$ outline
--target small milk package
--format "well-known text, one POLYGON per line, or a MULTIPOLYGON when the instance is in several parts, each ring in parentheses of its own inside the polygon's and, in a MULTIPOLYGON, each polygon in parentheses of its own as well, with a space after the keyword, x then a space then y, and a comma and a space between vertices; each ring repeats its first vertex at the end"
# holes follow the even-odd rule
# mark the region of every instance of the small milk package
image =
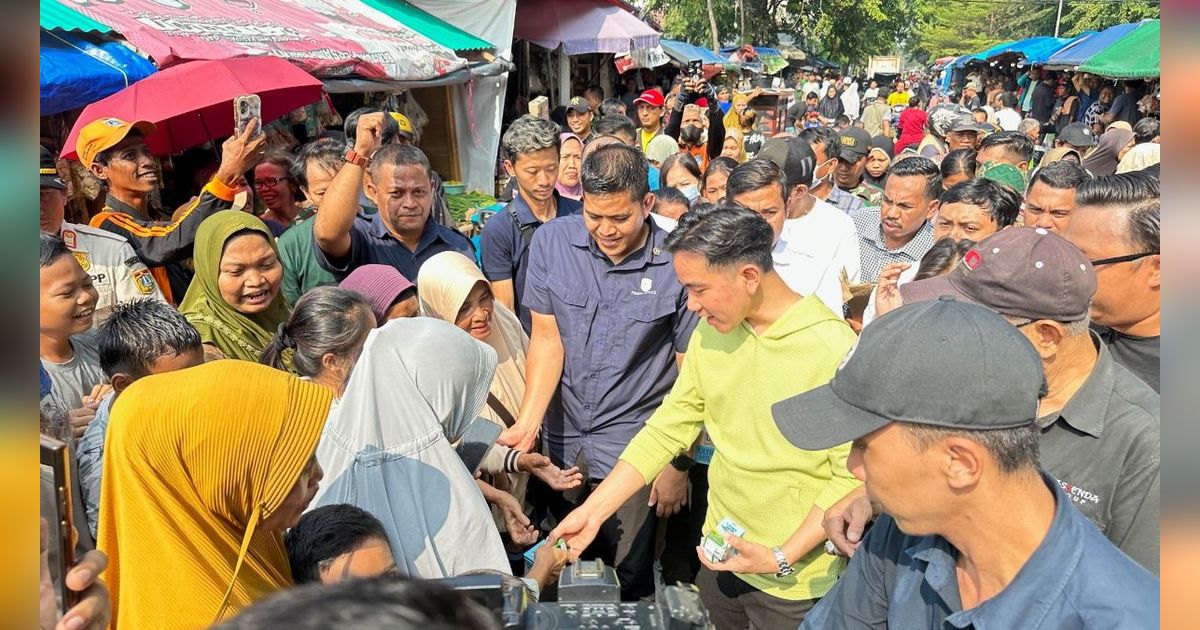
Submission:
POLYGON ((713 563, 723 562, 736 553, 724 540, 724 534, 728 533, 741 537, 746 533, 744 529, 728 518, 724 518, 719 523, 716 529, 709 532, 702 538, 701 547, 709 561, 713 563))

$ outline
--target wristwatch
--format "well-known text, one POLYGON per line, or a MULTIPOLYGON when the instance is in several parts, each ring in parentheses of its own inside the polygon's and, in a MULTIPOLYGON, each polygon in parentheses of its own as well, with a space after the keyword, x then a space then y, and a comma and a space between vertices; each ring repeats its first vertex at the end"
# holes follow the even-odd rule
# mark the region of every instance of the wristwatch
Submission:
POLYGON ((684 472, 688 471, 695 462, 692 458, 682 452, 681 454, 672 459, 670 463, 672 467, 679 471, 684 472))
POLYGON ((778 578, 782 578, 792 574, 795 572, 794 568, 788 563, 781 546, 777 546, 772 549, 772 552, 779 566, 779 570, 774 576, 778 578))
POLYGON ((371 161, 369 157, 358 154, 355 150, 351 148, 343 156, 345 162, 356 165, 364 169, 368 168, 371 161))

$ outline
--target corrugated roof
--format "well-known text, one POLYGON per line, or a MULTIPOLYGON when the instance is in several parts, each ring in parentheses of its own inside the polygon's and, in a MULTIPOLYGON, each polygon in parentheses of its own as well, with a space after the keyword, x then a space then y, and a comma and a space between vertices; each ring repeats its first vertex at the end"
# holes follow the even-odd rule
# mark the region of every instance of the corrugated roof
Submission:
POLYGON ((85 33, 92 32, 102 34, 110 33, 113 29, 73 9, 54 0, 40 0, 40 27, 49 30, 75 31, 85 33))
POLYGON ((359 0, 365 4, 386 14, 416 32, 443 46, 456 52, 482 50, 494 50, 495 46, 402 0, 359 0))

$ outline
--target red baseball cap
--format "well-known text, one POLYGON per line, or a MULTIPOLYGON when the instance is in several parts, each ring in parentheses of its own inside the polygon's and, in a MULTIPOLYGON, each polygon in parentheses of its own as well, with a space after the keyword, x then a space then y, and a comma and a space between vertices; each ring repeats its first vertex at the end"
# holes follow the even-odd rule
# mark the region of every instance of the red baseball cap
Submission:
POLYGON ((634 101, 635 107, 637 103, 645 103, 653 107, 664 107, 665 101, 663 94, 653 89, 647 89, 636 99, 634 101))

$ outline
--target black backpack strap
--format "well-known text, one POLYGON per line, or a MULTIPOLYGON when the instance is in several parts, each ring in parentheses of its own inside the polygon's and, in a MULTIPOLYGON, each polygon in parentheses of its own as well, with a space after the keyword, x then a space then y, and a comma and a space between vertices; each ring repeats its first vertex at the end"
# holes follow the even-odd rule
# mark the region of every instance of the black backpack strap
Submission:
POLYGON ((514 206, 510 203, 507 208, 507 210, 513 221, 520 231, 526 248, 530 247, 532 242, 533 236, 540 224, 536 223, 525 225, 521 223, 514 206))

